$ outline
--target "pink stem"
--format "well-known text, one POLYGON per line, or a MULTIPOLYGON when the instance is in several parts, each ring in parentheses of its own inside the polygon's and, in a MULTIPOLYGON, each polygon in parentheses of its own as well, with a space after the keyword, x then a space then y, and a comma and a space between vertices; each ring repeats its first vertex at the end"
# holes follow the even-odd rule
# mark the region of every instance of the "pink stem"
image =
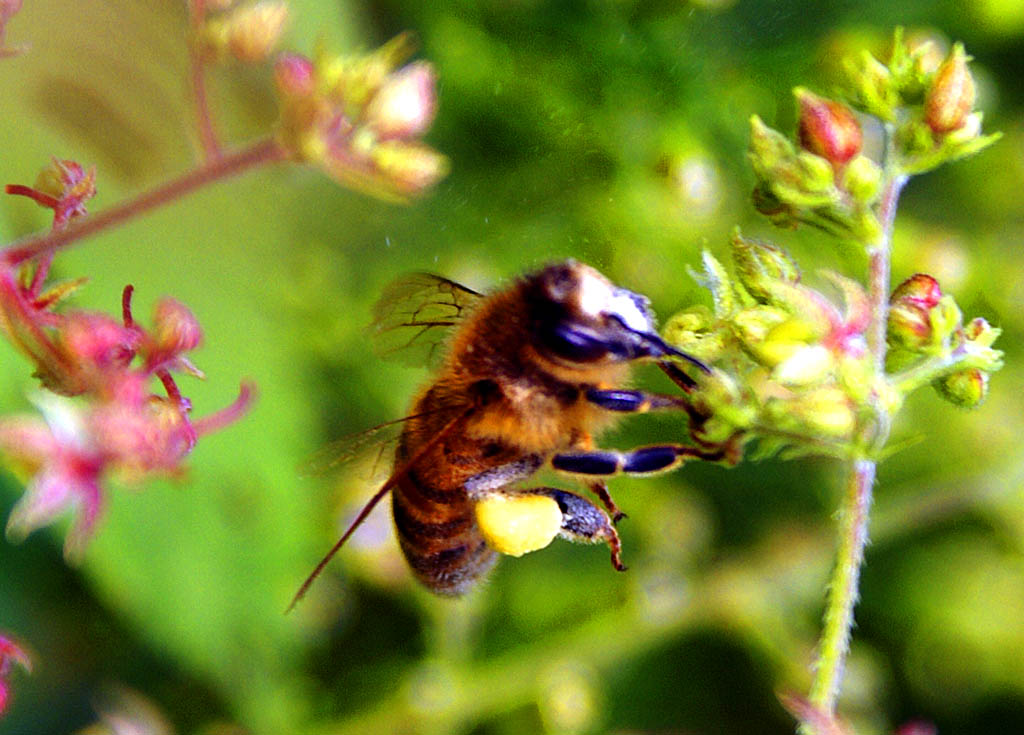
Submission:
POLYGON ((284 160, 288 153, 272 138, 266 138, 240 150, 228 153, 156 188, 94 215, 75 219, 66 229, 28 238, 9 246, 0 252, 0 264, 9 267, 16 266, 43 253, 55 250, 136 217, 150 210, 172 202, 214 182, 236 175, 260 165, 284 160))
POLYGON ((209 106, 205 74, 206 68, 200 48, 200 38, 206 13, 206 0, 191 0, 191 25, 193 40, 189 50, 191 73, 191 81, 200 141, 205 161, 217 160, 222 154, 220 144, 209 106))

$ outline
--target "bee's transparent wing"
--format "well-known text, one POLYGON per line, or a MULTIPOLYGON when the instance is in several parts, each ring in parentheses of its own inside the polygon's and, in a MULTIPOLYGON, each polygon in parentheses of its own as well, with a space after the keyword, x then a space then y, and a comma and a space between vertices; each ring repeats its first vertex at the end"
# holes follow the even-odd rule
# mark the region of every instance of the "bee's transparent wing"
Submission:
POLYGON ((426 273, 414 273, 402 277, 388 285, 373 309, 373 320, 369 329, 376 353, 383 358, 418 366, 427 365, 436 366, 444 352, 444 343, 451 331, 483 298, 481 294, 446 278, 426 273))
POLYGON ((395 419, 343 437, 331 442, 317 450, 300 464, 300 473, 306 476, 318 476, 335 472, 341 467, 356 459, 365 457, 374 459, 370 474, 376 476, 381 467, 392 462, 405 422, 433 414, 457 414, 466 408, 461 405, 453 405, 395 419))
POLYGON ((388 462, 393 456, 404 422, 413 417, 405 417, 397 420, 387 422, 335 440, 320 448, 302 462, 299 469, 301 475, 313 477, 331 473, 358 458, 373 455, 373 467, 370 473, 375 475, 382 462, 388 462))

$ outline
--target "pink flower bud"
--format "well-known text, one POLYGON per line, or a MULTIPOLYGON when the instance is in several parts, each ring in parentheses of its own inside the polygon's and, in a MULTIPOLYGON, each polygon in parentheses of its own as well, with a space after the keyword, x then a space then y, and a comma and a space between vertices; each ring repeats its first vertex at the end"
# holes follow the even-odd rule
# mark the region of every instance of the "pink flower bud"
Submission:
POLYGON ((862 134, 860 126, 852 112, 844 105, 836 101, 820 97, 802 88, 797 88, 795 92, 799 107, 799 127, 798 132, 800 144, 804 149, 826 159, 835 167, 842 166, 860 152, 862 144, 862 134))
POLYGON ((139 334, 106 315, 86 312, 74 312, 68 315, 60 334, 61 341, 66 350, 77 362, 102 369, 126 367, 131 361, 139 345, 139 334))
POLYGON ((975 82, 967 67, 968 58, 962 45, 957 43, 936 72, 925 101, 925 121, 936 134, 943 134, 957 130, 964 126, 975 103, 975 82))
POLYGON ((183 303, 171 298, 164 298, 157 304, 154 316, 154 337, 158 350, 175 355, 195 349, 202 342, 202 331, 196 319, 190 310, 183 303))
POLYGON ((310 95, 315 91, 314 66, 311 60, 298 54, 282 54, 275 64, 275 81, 280 92, 284 95, 292 97, 302 97, 310 95))
POLYGON ((365 119, 381 139, 418 137, 428 129, 434 118, 437 105, 436 76, 431 65, 425 62, 415 62, 390 75, 369 103, 365 112, 365 119))

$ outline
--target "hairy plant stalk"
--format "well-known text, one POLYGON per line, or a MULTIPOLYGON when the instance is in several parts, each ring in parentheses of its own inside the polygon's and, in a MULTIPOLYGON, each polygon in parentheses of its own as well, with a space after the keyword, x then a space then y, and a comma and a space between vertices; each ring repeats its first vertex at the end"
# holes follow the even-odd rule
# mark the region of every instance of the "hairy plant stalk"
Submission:
POLYGON ((175 201, 211 183, 240 174, 261 165, 284 160, 288 153, 272 138, 265 138, 239 150, 227 153, 153 189, 96 214, 81 218, 66 228, 43 235, 29 237, 6 248, 0 254, 4 266, 13 267, 42 254, 48 253, 139 216, 151 210, 175 201))
POLYGON ((867 531, 869 513, 877 462, 867 459, 854 460, 846 485, 840 519, 840 540, 836 562, 830 583, 822 636, 819 644, 818 659, 809 699, 814 706, 830 714, 834 713, 845 665, 853 622, 853 610, 858 598, 859 576, 868 536, 867 531))
MULTIPOLYGON (((874 426, 868 428, 869 454, 851 458, 839 519, 839 544, 836 561, 829 584, 823 631, 818 647, 818 654, 809 699, 811 704, 829 717, 834 716, 847 656, 854 619, 854 608, 858 599, 859 577, 868 538, 868 521, 877 464, 869 450, 882 448, 888 436, 890 418, 886 409, 876 402, 874 426)), ((870 306, 870 322, 867 332, 868 345, 879 380, 884 377, 886 350, 886 330, 890 284, 890 263, 893 226, 900 192, 906 182, 906 175, 898 174, 889 177, 879 205, 878 215, 881 226, 881 236, 868 249, 869 262, 868 295, 870 306)), ((807 733, 811 732, 806 725, 801 729, 807 733)))

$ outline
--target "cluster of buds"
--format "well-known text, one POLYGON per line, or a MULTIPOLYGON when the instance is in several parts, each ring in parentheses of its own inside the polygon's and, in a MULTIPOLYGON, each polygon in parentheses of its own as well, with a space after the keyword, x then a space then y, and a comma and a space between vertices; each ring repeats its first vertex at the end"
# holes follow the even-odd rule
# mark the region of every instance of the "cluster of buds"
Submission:
MULTIPOLYGON (((208 16, 204 13, 195 41, 202 57, 211 60, 233 59, 245 63, 259 63, 268 59, 275 51, 288 21, 289 11, 287 3, 273 0, 263 0, 236 5, 231 0, 217 4, 219 12, 208 16)), ((209 7, 212 3, 207 2, 203 10, 214 9, 209 7)))
POLYGON ((847 61, 845 95, 854 108, 879 119, 892 127, 893 162, 904 174, 915 174, 930 170, 942 164, 977 152, 996 141, 1001 134, 982 135, 982 113, 974 110, 976 99, 976 86, 968 66, 969 59, 961 43, 956 43, 938 67, 928 61, 932 52, 929 44, 910 45, 904 39, 901 28, 896 30, 890 62, 884 64, 865 50, 859 57, 847 61))
POLYGON ((319 49, 312 59, 293 54, 281 56, 276 65, 276 79, 281 107, 279 141, 294 159, 315 164, 343 184, 382 198, 402 201, 426 191, 448 172, 447 159, 419 140, 432 123, 436 109, 436 76, 430 64, 421 61, 403 65, 414 49, 410 36, 402 34, 367 56, 337 57, 319 49))
POLYGON ((887 337, 888 347, 886 368, 898 382, 901 375, 909 375, 913 380, 906 383, 908 388, 928 378, 941 396, 958 406, 974 408, 986 397, 990 374, 1002 366, 1002 353, 991 346, 1001 332, 979 316, 965 325, 959 308, 951 295, 943 294, 937 280, 925 274, 915 274, 899 285, 891 295, 887 323, 887 337))
POLYGON ((712 292, 713 310, 697 306, 674 316, 666 323, 665 340, 714 366, 711 375, 698 378, 701 389, 692 393, 700 414, 712 417, 701 425, 699 439, 718 441, 738 433, 759 438, 764 449, 775 451, 808 443, 838 453, 853 439, 857 425, 857 399, 872 389, 865 337, 869 312, 866 295, 860 285, 833 272, 824 274, 844 297, 841 308, 823 294, 803 283, 797 265, 781 246, 744 237, 737 232, 731 240, 735 277, 710 253, 704 252, 704 272, 697 279, 712 292))
POLYGON ((27 671, 31 672, 31 661, 25 652, 7 636, 0 634, 0 717, 4 714, 10 701, 10 691, 7 679, 14 665, 17 664, 27 671))
MULTIPOLYGON (((202 333, 193 313, 174 299, 164 299, 156 305, 152 329, 144 329, 133 317, 131 308, 132 286, 126 287, 122 296, 120 319, 85 310, 57 311, 57 307, 82 284, 82 279, 43 289, 52 253, 19 265, 16 249, 0 252, 0 331, 30 359, 44 388, 34 399, 45 419, 26 416, 0 418, 0 450, 27 478, 27 491, 11 513, 6 532, 16 540, 52 520, 68 506, 81 511, 66 541, 65 552, 70 559, 78 558, 90 536, 102 504, 102 484, 108 473, 133 483, 155 474, 176 475, 199 436, 217 429, 241 416, 250 401, 251 388, 244 385, 237 401, 217 414, 192 422, 190 401, 180 393, 172 372, 203 376, 186 355, 200 345, 202 333), (163 395, 152 393, 153 382, 162 385, 163 395)), ((84 202, 71 193, 68 200, 55 196, 55 223, 73 200, 79 202, 72 214, 84 213, 84 202)), ((80 165, 58 161, 59 170, 81 172, 80 165)))
POLYGON ((796 88, 795 93, 799 111, 798 139, 795 143, 780 132, 769 127, 757 116, 753 116, 749 156, 758 182, 754 194, 755 206, 779 226, 794 226, 799 223, 810 224, 835 234, 861 240, 873 240, 881 229, 872 207, 879 196, 882 172, 879 166, 861 152, 863 135, 860 124, 851 111, 839 102, 820 97, 802 88, 796 88))
POLYGON ((885 166, 890 176, 916 174, 979 151, 997 140, 1000 134, 981 135, 981 113, 974 111, 975 87, 962 45, 957 44, 938 68, 928 72, 925 62, 926 47, 908 48, 897 31, 892 59, 887 66, 866 52, 847 66, 849 81, 846 95, 853 109, 840 101, 823 98, 802 88, 794 89, 798 107, 798 133, 795 142, 754 115, 749 155, 758 182, 753 195, 756 208, 780 226, 811 225, 840 237, 866 243, 875 242, 882 228, 877 213, 885 166), (862 153, 863 130, 854 110, 876 117, 889 127, 889 148, 881 165, 862 153))
POLYGON ((5 45, 5 38, 6 26, 8 22, 22 7, 22 0, 0 0, 0 59, 18 55, 25 51, 24 46, 17 46, 13 47, 5 45))

